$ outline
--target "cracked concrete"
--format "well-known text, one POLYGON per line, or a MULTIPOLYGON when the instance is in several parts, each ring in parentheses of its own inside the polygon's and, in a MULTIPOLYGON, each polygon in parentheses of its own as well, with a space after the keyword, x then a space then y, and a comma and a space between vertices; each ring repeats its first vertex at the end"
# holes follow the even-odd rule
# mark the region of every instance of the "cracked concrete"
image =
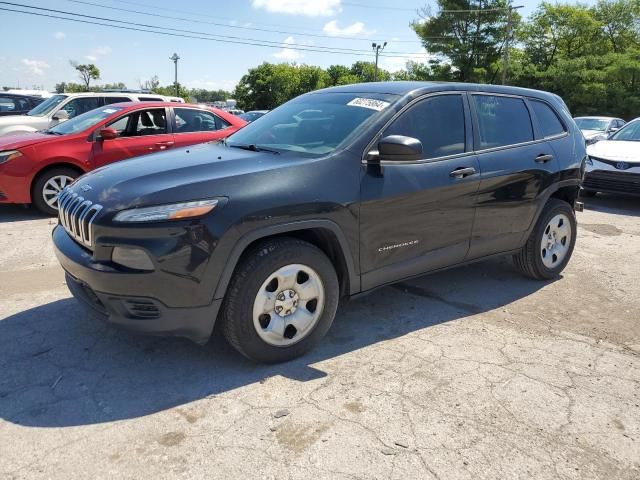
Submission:
POLYGON ((204 348, 179 339, 148 338, 119 331, 88 318, 68 294, 50 246, 51 221, 24 209, 0 207, 0 430, 0 477, 11 479, 124 478, 457 479, 640 479, 640 203, 602 196, 589 201, 586 211, 579 214, 579 238, 574 257, 560 280, 541 284, 521 278, 507 260, 494 260, 399 284, 343 306, 329 335, 316 351, 297 361, 277 366, 254 365, 236 354, 218 336, 204 348))

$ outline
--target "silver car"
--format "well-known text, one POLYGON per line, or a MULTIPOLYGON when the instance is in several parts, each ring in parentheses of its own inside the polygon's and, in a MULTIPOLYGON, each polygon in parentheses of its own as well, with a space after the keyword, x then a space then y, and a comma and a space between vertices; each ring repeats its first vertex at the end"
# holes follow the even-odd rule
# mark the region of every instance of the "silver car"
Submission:
POLYGON ((595 142, 606 138, 620 128, 625 125, 625 121, 619 118, 600 116, 586 116, 573 118, 584 135, 587 144, 591 144, 595 142))
POLYGON ((57 94, 50 97, 24 115, 12 115, 0 117, 0 136, 16 133, 33 132, 50 128, 63 121, 107 104, 135 101, 170 101, 164 96, 153 94, 106 92, 99 93, 88 92, 84 93, 57 94))

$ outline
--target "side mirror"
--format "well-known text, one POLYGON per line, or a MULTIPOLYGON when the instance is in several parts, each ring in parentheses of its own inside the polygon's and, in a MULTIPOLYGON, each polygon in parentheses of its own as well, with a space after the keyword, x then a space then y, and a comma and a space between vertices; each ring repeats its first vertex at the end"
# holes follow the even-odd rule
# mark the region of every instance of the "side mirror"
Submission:
POLYGON ((115 129, 111 128, 104 128, 99 131, 99 137, 103 140, 110 140, 114 139, 118 137, 118 133, 115 129))
POLYGON ((69 119, 69 115, 67 111, 62 109, 58 111, 52 116, 52 119, 61 122, 61 121, 65 121, 69 119))
POLYGON ((413 161, 422 159, 423 155, 423 147, 421 141, 415 138, 398 135, 393 135, 382 138, 378 143, 378 152, 380 160, 393 161, 413 161))

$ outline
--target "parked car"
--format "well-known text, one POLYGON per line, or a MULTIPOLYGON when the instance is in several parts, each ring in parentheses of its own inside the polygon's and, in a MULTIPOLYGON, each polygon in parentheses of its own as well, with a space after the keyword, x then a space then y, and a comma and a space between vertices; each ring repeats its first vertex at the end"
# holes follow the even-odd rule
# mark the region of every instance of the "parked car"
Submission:
POLYGON ((238 116, 249 123, 252 122, 268 113, 269 110, 253 110, 255 111, 251 111, 238 115, 238 116))
POLYGON ((640 195, 640 117, 628 123, 606 140, 602 140, 588 147, 587 152, 589 157, 586 163, 586 169, 583 187, 583 196, 593 196, 598 192, 604 192, 617 194, 640 195))
POLYGON ((43 102, 43 98, 40 97, 0 92, 0 116, 17 115, 24 114, 38 105, 43 102))
POLYGON ((574 119, 576 123, 581 130, 588 145, 599 140, 607 138, 610 134, 616 131, 620 128, 625 125, 625 121, 619 118, 596 116, 591 116, 587 117, 577 117, 574 119))
POLYGON ((233 108, 225 110, 231 114, 238 116, 243 114, 245 113, 243 110, 239 109, 238 109, 233 108))
POLYGON ((32 203, 43 212, 55 215, 57 211, 57 198, 60 191, 83 173, 113 162, 158 151, 221 139, 245 125, 244 121, 221 110, 190 105, 162 102, 129 102, 109 105, 85 113, 42 132, 8 135, 0 138, 0 203, 32 203))
POLYGON ((13 115, 0 118, 0 136, 20 132, 33 132, 49 128, 83 113, 108 104, 135 101, 170 101, 168 98, 154 94, 147 94, 108 92, 86 93, 58 94, 51 96, 24 115, 13 115))
POLYGON ((418 82, 380 82, 336 87, 309 93, 290 101, 227 138, 225 142, 169 151, 118 163, 83 176, 60 195, 60 223, 53 231, 53 242, 72 294, 88 309, 109 322, 140 331, 184 336, 202 344, 210 338, 216 319, 229 342, 246 357, 265 362, 285 361, 303 354, 320 341, 332 324, 340 297, 350 297, 412 277, 496 255, 514 255, 517 267, 527 276, 541 280, 557 277, 570 260, 576 239, 574 207, 583 172, 586 148, 580 131, 557 96, 538 91, 504 86, 418 82))

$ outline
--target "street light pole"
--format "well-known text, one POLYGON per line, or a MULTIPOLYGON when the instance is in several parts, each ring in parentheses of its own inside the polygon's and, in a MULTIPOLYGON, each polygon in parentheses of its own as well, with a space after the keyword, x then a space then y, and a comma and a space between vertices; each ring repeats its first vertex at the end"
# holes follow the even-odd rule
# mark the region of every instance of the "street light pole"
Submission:
POLYGON ((374 82, 377 82, 378 70, 378 64, 379 52, 385 48, 387 44, 386 40, 383 44, 372 43, 372 49, 374 50, 375 54, 375 63, 374 78, 374 82))
POLYGON ((179 96, 178 75, 177 70, 178 72, 178 61, 180 58, 177 53, 174 53, 170 58, 174 63, 174 72, 175 74, 174 79, 174 83, 176 91, 176 96, 179 96))

